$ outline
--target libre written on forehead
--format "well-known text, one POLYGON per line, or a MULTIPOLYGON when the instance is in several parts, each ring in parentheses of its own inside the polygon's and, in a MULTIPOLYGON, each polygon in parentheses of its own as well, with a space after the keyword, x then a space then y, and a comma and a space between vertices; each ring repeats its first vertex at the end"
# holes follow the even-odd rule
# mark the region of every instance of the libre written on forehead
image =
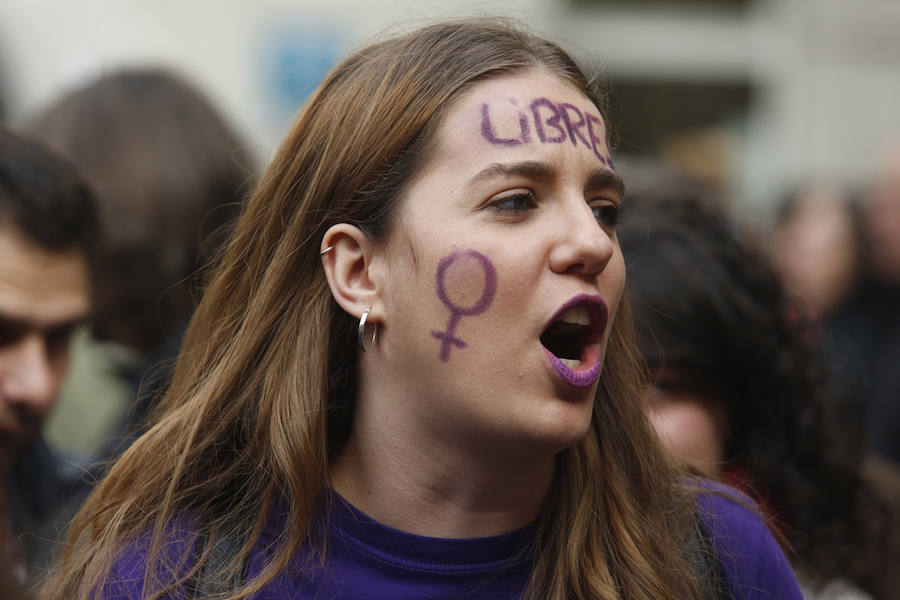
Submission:
MULTIPOLYGON (((588 188, 611 188, 621 198, 625 192, 622 180, 616 175, 610 148, 608 127, 599 108, 593 104, 589 91, 574 84, 572 80, 541 68, 534 68, 520 73, 504 75, 498 82, 495 77, 488 90, 481 93, 470 90, 474 97, 468 99, 465 120, 454 119, 451 136, 473 138, 471 143, 486 142, 498 148, 537 150, 538 146, 562 144, 591 153, 599 163, 588 188), (529 73, 536 76, 533 84, 523 89, 516 82, 529 73), (569 94, 561 90, 568 90, 576 94, 569 94)), ((536 179, 546 179, 552 175, 550 166, 518 155, 518 164, 495 162, 475 177, 519 175, 536 179)))
POLYGON ((570 103, 563 102, 557 103, 545 97, 538 97, 526 103, 516 98, 507 98, 505 102, 514 107, 518 118, 518 129, 493 124, 491 117, 492 105, 495 110, 503 101, 491 103, 485 102, 481 104, 481 119, 480 126, 482 137, 493 144, 511 146, 530 143, 534 140, 543 143, 562 143, 568 140, 574 146, 582 145, 590 149, 603 164, 614 170, 610 154, 608 132, 601 118, 594 113, 598 108, 591 106, 580 108, 570 103))

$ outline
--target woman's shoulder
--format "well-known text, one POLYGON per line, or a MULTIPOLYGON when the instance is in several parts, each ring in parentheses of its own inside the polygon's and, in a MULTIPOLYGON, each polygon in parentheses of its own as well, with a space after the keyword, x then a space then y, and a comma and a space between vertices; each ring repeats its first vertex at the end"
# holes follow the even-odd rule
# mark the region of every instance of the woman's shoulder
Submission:
POLYGON ((760 510, 754 500, 742 492, 728 485, 708 480, 699 480, 696 498, 699 516, 708 533, 716 540, 723 541, 727 539, 736 542, 745 542, 749 539, 762 540, 769 529, 760 510))
MULTIPOLYGON (((183 512, 168 522, 158 531, 150 526, 138 536, 126 543, 116 555, 102 588, 95 597, 101 600, 139 600, 166 589, 159 600, 182 600, 205 597, 212 593, 218 593, 222 585, 231 585, 217 579, 217 569, 223 568, 238 553, 245 538, 239 534, 219 533, 210 549, 205 549, 208 533, 197 516, 183 512), (197 567, 200 556, 205 556, 205 562, 197 567)), ((287 509, 284 502, 276 502, 263 529, 255 540, 250 556, 246 560, 240 579, 251 578, 261 572, 287 522, 287 509)), ((283 597, 282 589, 276 585, 265 588, 265 592, 258 598, 283 597)))
POLYGON ((702 481, 697 496, 698 516, 710 541, 723 576, 737 600, 802 600, 802 595, 789 562, 754 503, 749 497, 731 487, 708 481, 702 481))
MULTIPOLYGON (((147 584, 154 591, 164 589, 185 576, 194 564, 197 538, 196 529, 189 519, 176 519, 166 525, 159 534, 159 539, 154 541, 154 530, 148 530, 126 544, 117 554, 102 588, 97 596, 103 600, 135 600, 144 597, 144 589, 147 584), (149 582, 147 569, 148 564, 155 565, 149 582)), ((169 597, 164 595, 163 600, 169 597)))

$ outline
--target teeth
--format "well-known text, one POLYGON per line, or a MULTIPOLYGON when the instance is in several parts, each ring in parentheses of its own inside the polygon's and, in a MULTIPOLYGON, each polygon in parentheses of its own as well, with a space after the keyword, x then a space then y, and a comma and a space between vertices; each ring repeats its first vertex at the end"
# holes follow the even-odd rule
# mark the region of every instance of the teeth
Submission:
POLYGON ((590 325, 590 316, 587 308, 583 306, 577 306, 567 310, 557 319, 566 323, 586 326, 590 325))
POLYGON ((570 369, 576 369, 582 365, 582 361, 577 359, 560 358, 559 360, 570 369))

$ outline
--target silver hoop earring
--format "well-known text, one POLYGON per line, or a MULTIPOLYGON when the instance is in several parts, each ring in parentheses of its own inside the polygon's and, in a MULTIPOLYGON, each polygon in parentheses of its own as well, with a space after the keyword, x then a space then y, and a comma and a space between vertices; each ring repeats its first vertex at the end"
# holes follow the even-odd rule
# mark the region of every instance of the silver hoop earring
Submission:
POLYGON ((325 250, 320 251, 320 256, 323 256, 335 248, 333 247, 335 246, 331 245, 324 249, 325 250))
POLYGON ((361 348, 365 352, 371 349, 375 344, 377 336, 377 323, 373 324, 373 331, 367 347, 365 337, 365 328, 368 316, 371 308, 367 308, 362 315, 359 322, 358 331, 358 340, 361 348))

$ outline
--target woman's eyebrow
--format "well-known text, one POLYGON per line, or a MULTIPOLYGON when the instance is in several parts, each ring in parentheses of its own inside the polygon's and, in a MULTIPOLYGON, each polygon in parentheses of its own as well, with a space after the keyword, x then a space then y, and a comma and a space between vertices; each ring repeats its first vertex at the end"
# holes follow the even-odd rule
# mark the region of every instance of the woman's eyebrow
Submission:
MULTIPOLYGON (((493 163, 468 180, 470 185, 483 180, 514 175, 522 176, 537 180, 546 180, 552 178, 554 171, 553 167, 545 163, 537 161, 524 161, 512 163, 493 163)), ((613 189, 620 197, 624 197, 625 187, 623 180, 612 170, 600 167, 594 170, 589 177, 586 187, 592 189, 613 189)))
POLYGON ((486 179, 515 175, 524 176, 533 179, 546 180, 552 177, 554 169, 549 165, 545 163, 536 161, 523 161, 512 163, 493 163, 472 177, 468 182, 470 185, 486 179))
POLYGON ((625 186, 622 178, 613 171, 607 168, 597 168, 591 174, 588 180, 587 188, 592 189, 611 189, 619 195, 619 198, 623 198, 625 194, 625 186))

